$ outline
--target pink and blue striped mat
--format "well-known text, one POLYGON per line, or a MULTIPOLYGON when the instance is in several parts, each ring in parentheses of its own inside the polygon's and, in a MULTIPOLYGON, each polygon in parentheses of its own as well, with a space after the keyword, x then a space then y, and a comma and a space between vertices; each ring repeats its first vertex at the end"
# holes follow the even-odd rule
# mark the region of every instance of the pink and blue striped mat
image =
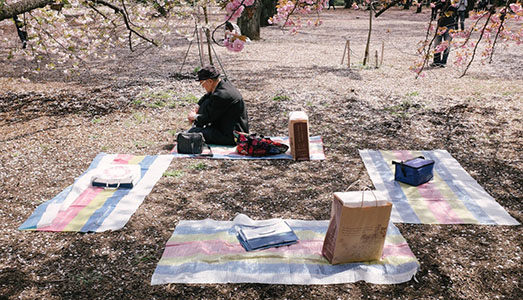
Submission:
POLYGON ((100 232, 121 229, 127 222, 149 193, 168 167, 172 159, 172 155, 146 156, 138 156, 122 154, 108 154, 100 153, 95 158, 86 172, 76 179, 74 184, 68 187, 52 199, 39 205, 31 216, 20 226, 18 230, 56 231, 89 232, 100 232), (90 186, 90 172, 98 166, 114 163, 121 164, 135 164, 141 166, 141 178, 132 189, 107 189, 90 186))
POLYGON ((293 245, 256 251, 246 252, 237 239, 236 234, 240 224, 252 225, 262 221, 253 221, 246 216, 240 214, 232 221, 217 221, 208 219, 196 221, 180 221, 167 243, 163 254, 152 277, 151 285, 171 283, 256 283, 279 284, 330 284, 349 283, 362 280, 370 283, 383 284, 394 284, 409 281, 419 269, 419 263, 397 228, 391 222, 388 228, 382 260, 362 263, 354 263, 331 265, 321 254, 324 237, 328 226, 328 221, 285 220, 293 229, 299 238, 299 242, 293 245))
POLYGON ((479 224, 502 225, 519 225, 519 222, 509 215, 461 166, 446 150, 422 151, 392 151, 360 150, 359 152, 374 185, 377 191, 391 201, 393 205, 391 216, 391 221, 401 223, 446 224, 479 224), (402 161, 423 155, 426 159, 431 159, 435 161, 434 168, 434 178, 427 183, 416 187, 394 181, 394 166, 391 161, 402 161))
MULTIPOLYGON (((286 153, 277 155, 259 157, 240 155, 236 150, 236 146, 230 146, 214 145, 210 145, 213 155, 212 157, 206 157, 204 158, 221 159, 235 159, 258 160, 260 159, 265 160, 270 159, 291 160, 292 156, 289 149, 286 153)), ((313 136, 309 138, 310 152, 310 160, 325 160, 325 156, 323 148, 323 144, 321 136, 313 136)), ((171 154, 176 158, 202 158, 202 156, 187 154, 183 154, 177 153, 176 145, 171 151, 171 154)), ((269 137, 274 141, 289 145, 289 137, 269 137)))

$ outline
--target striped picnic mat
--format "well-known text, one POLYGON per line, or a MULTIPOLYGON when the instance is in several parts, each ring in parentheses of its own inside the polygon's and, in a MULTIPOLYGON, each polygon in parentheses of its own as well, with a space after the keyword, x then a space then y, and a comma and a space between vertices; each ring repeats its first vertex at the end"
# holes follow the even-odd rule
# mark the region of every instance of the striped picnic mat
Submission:
POLYGON ((170 283, 250 283, 289 284, 329 284, 348 283, 363 280, 370 283, 385 284, 393 284, 409 281, 418 270, 419 264, 399 230, 391 222, 389 225, 382 259, 378 261, 332 265, 320 254, 328 225, 328 221, 285 220, 293 229, 299 238, 299 243, 289 246, 246 252, 237 239, 238 224, 254 224, 264 221, 253 221, 246 216, 240 214, 232 221, 217 221, 208 219, 197 221, 181 221, 170 238, 152 277, 151 285, 170 283))
MULTIPOLYGON (((262 159, 266 160, 269 159, 292 160, 290 149, 284 154, 275 155, 259 157, 240 155, 236 150, 236 146, 229 146, 215 145, 211 144, 210 146, 212 151, 213 156, 205 158, 220 159, 240 159, 255 160, 262 159)), ((309 138, 310 152, 310 160, 325 160, 325 156, 323 148, 323 144, 321 136, 313 136, 309 138)), ((176 158, 202 158, 201 156, 189 154, 178 154, 176 146, 171 150, 171 154, 176 158)), ((270 137, 271 140, 289 145, 289 137, 270 137)))
POLYGON ((98 232, 121 229, 126 223, 152 189, 169 165, 172 159, 171 155, 149 156, 139 156, 120 154, 110 154, 100 153, 95 158, 86 172, 76 179, 74 184, 68 187, 52 199, 41 204, 28 219, 19 228, 19 230, 91 232, 98 232), (141 166, 141 178, 132 189, 107 189, 90 186, 91 171, 97 167, 111 163, 124 164, 136 164, 141 166))
POLYGON ((446 150, 422 151, 392 151, 360 150, 359 153, 363 160, 375 188, 388 198, 393 204, 391 218, 392 222, 407 223, 440 224, 481 224, 504 225, 518 225, 519 223, 506 212, 461 166, 446 150), (422 155, 427 159, 435 160, 434 169, 434 178, 427 183, 416 187, 394 181, 394 168, 392 161, 402 161, 422 155))

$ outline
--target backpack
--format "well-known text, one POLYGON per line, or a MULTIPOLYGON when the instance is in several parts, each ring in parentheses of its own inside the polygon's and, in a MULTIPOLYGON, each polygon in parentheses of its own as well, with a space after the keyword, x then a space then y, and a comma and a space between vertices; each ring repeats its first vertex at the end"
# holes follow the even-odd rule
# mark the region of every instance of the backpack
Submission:
POLYGON ((251 156, 265 156, 281 154, 286 152, 289 148, 289 146, 278 142, 273 141, 269 138, 263 136, 259 136, 255 134, 251 134, 235 131, 234 132, 234 138, 237 145, 236 149, 239 154, 251 156))

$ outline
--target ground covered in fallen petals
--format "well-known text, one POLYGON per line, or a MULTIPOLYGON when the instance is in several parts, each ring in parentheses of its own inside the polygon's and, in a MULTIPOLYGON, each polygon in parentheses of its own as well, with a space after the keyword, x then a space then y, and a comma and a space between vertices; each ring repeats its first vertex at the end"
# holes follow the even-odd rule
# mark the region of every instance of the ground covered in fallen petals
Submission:
POLYGON ((474 63, 465 77, 459 78, 462 68, 451 65, 443 69, 427 70, 424 77, 417 79, 408 67, 414 64, 417 43, 423 39, 430 11, 417 14, 396 8, 373 21, 370 65, 362 66, 368 23, 368 12, 339 9, 322 13, 324 24, 317 28, 307 28, 292 37, 275 27, 262 28, 262 40, 250 43, 242 53, 229 53, 223 48, 215 47, 227 75, 242 93, 247 104, 252 131, 267 135, 287 135, 288 112, 305 109, 310 119, 310 134, 323 136, 327 160, 303 162, 283 161, 175 160, 122 231, 93 234, 24 232, 17 230, 38 205, 54 197, 84 171, 99 152, 138 154, 168 153, 172 147, 175 133, 186 128, 185 115, 203 93, 200 86, 188 77, 198 62, 196 47, 190 51, 184 68, 180 69, 188 44, 184 38, 174 37, 168 41, 171 50, 148 48, 133 54, 123 49, 116 60, 93 62, 89 69, 66 76, 60 69, 35 73, 28 70, 29 62, 8 60, 0 48, 0 299, 380 299, 520 299, 522 293, 522 226, 432 225, 397 224, 421 264, 415 279, 399 285, 375 285, 362 282, 322 286, 243 284, 195 285, 175 284, 151 286, 150 280, 167 240, 180 220, 211 218, 228 221, 241 212, 257 220, 278 217, 311 220, 328 220, 333 192, 373 187, 357 149, 446 149, 519 222, 523 222, 523 123, 523 90, 522 47, 514 45, 498 48, 492 64, 474 63), (351 68, 340 64, 347 38, 351 47, 351 68), (382 44, 384 51, 383 64, 375 69, 375 50, 381 55, 382 44))

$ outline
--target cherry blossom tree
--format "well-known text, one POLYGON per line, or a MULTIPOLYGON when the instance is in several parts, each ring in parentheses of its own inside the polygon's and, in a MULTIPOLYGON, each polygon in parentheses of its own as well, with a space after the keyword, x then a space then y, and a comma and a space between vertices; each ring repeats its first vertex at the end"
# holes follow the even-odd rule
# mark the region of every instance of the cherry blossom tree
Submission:
MULTIPOLYGON (((146 47, 163 45, 164 39, 170 34, 180 34, 192 40, 191 32, 186 32, 181 28, 193 22, 198 29, 198 39, 201 43, 206 37, 210 64, 212 64, 211 38, 211 30, 237 20, 246 6, 254 5, 255 0, 220 1, 226 13, 226 19, 221 25, 215 26, 209 20, 210 12, 207 8, 216 7, 215 0, 193 0, 189 3, 182 0, 167 0, 161 5, 155 0, 130 1, 126 0, 0 0, 0 35, 3 46, 11 49, 7 58, 22 57, 35 63, 35 70, 45 68, 52 69, 56 66, 71 62, 73 70, 90 59, 111 58, 117 50, 126 46, 132 51, 146 47), (16 25, 20 41, 15 38, 7 28, 16 25)), ((229 30, 225 39, 218 42, 232 51, 242 51, 247 38, 234 30, 229 30)), ((69 72, 71 68, 64 71, 69 72)))
MULTIPOLYGON (((437 25, 429 23, 425 40, 421 42, 418 51, 420 59, 411 69, 416 73, 416 77, 420 76, 430 60, 435 53, 441 53, 450 47, 455 50, 455 65, 464 67, 461 77, 465 76, 473 61, 480 55, 482 59, 482 64, 486 62, 491 63, 497 44, 513 42, 517 45, 521 45, 523 41, 523 9, 520 3, 511 3, 507 1, 505 6, 501 7, 492 6, 487 10, 470 13, 470 20, 474 22, 467 30, 461 31, 457 29, 450 29, 450 33, 453 39, 450 43, 446 42, 440 44, 432 50, 432 46, 437 35, 447 28, 437 28, 437 25), (507 26, 508 20, 512 20, 515 28, 507 26), (480 44, 484 45, 480 53, 480 44)), ((457 5, 458 2, 452 1, 450 5, 457 5)))
MULTIPOLYGON (((127 0, 0 0, 0 35, 3 45, 9 48, 8 58, 23 57, 34 63, 36 70, 43 68, 53 69, 57 65, 70 64, 71 68, 65 68, 63 72, 69 72, 90 59, 111 58, 117 50, 127 46, 132 51, 153 46, 162 46, 165 38, 170 34, 181 34, 191 40, 195 36, 201 41, 206 38, 210 63, 213 63, 211 43, 226 47, 229 51, 237 52, 242 51, 249 40, 234 24, 248 7, 253 7, 256 0, 222 0, 217 3, 212 0, 193 0, 189 3, 182 0, 167 0, 160 5, 156 0, 131 1, 127 0), (210 8, 215 6, 220 5, 225 13, 224 19, 216 24, 209 20, 210 8), (1 30, 9 26, 16 26, 19 40, 1 30), (190 32, 179 30, 181 22, 187 24, 192 22, 197 30, 190 32), (226 29, 224 38, 215 38, 217 29, 226 29)), ((443 51, 448 47, 455 49, 456 64, 464 67, 463 76, 478 55, 491 62, 498 43, 514 42, 519 45, 523 39, 523 10, 519 2, 515 3, 506 2, 506 6, 493 5, 489 10, 470 14, 474 24, 466 31, 450 31, 454 38, 451 43, 442 43, 435 50, 433 44, 439 29, 429 21, 425 40, 420 43, 419 54, 421 59, 412 67, 418 77, 426 67, 430 59, 435 53, 443 51), (508 20, 520 27, 510 28, 507 24, 508 20)), ((327 0, 278 0, 275 15, 270 18, 268 22, 288 30, 291 35, 297 34, 303 26, 319 26, 322 22, 319 14, 327 4, 327 0)), ((383 8, 374 15, 376 18, 401 0, 386 0, 381 2, 383 8)), ((354 2, 353 8, 357 9, 358 5, 354 2)), ((370 0, 365 0, 369 6, 370 0)), ((450 0, 455 5, 455 0, 450 0)))
MULTIPOLYGON (((206 38, 209 63, 213 64, 211 41, 234 52, 242 51, 249 40, 234 24, 246 9, 254 6, 256 0, 195 0, 188 2, 181 0, 167 0, 163 6, 154 0, 131 1, 127 0, 0 0, 0 26, 0 31, 11 24, 16 25, 20 41, 1 31, 2 43, 10 49, 8 58, 21 57, 33 62, 36 70, 44 68, 52 69, 59 65, 71 64, 72 68, 65 68, 64 72, 70 72, 91 59, 105 59, 113 57, 115 52, 123 47, 127 47, 132 51, 150 46, 160 46, 167 34, 174 33, 183 35, 192 40, 195 34, 200 43, 206 38), (225 14, 225 19, 218 25, 211 23, 208 8, 220 4, 225 14), (182 18, 186 24, 193 22, 198 30, 192 33, 178 29, 182 18), (215 38, 216 31, 222 28, 226 29, 224 39, 215 38)), ((328 0, 279 0, 276 8, 277 12, 268 22, 279 25, 283 28, 290 28, 290 33, 295 34, 304 25, 321 25, 319 14, 328 0), (314 13, 317 17, 312 21, 302 22, 302 17, 314 13)), ((199 56, 203 65, 202 54, 199 56)))
MULTIPOLYGON (((428 22, 425 38, 420 44, 418 51, 420 59, 411 68, 416 74, 416 78, 422 75, 427 66, 430 59, 437 53, 441 53, 450 47, 455 50, 456 55, 455 65, 464 67, 461 77, 465 76, 470 66, 477 57, 478 51, 480 51, 479 44, 485 44, 481 53, 482 63, 488 62, 491 63, 497 44, 502 43, 506 44, 513 42, 517 45, 521 45, 523 41, 523 10, 520 2, 512 3, 509 1, 496 0, 488 9, 477 12, 470 12, 470 19, 475 22, 466 31, 461 31, 457 30, 457 25, 449 31, 453 39, 451 42, 443 42, 436 47, 433 47, 436 36, 447 30, 447 28, 437 28, 437 22, 433 25, 433 19, 428 22), (510 28, 507 24, 508 20, 513 20, 516 28, 510 28)), ((374 15, 376 18, 402 0, 387 0, 384 7, 374 15)), ((445 10, 452 6, 456 7, 460 4, 458 0, 447 0, 448 2, 444 9, 445 10)), ((357 9, 357 5, 352 7, 357 9)), ((443 11, 444 15, 448 11, 443 11)), ((430 6, 434 7, 433 2, 430 6)))
POLYGON ((0 0, 0 25, 5 29, 13 20, 23 45, 19 47, 20 42, 4 32, 0 32, 2 43, 11 49, 7 58, 20 56, 35 62, 37 71, 43 67, 52 69, 58 64, 62 64, 68 61, 72 63, 72 68, 76 68, 88 58, 108 58, 114 50, 126 45, 133 51, 137 46, 144 45, 158 46, 161 41, 161 35, 169 25, 163 18, 156 18, 156 26, 154 31, 147 27, 149 21, 154 19, 159 13, 153 6, 146 3, 128 3, 122 0, 70 0, 66 2, 55 2, 51 0, 0 0))
POLYGON ((322 24, 319 13, 328 5, 328 0, 278 0, 277 13, 269 19, 269 24, 276 24, 282 27, 290 27, 291 29, 290 34, 296 34, 304 25, 309 26, 318 26, 322 24), (303 17, 311 14, 313 14, 317 17, 314 21, 308 20, 304 24, 303 17))

